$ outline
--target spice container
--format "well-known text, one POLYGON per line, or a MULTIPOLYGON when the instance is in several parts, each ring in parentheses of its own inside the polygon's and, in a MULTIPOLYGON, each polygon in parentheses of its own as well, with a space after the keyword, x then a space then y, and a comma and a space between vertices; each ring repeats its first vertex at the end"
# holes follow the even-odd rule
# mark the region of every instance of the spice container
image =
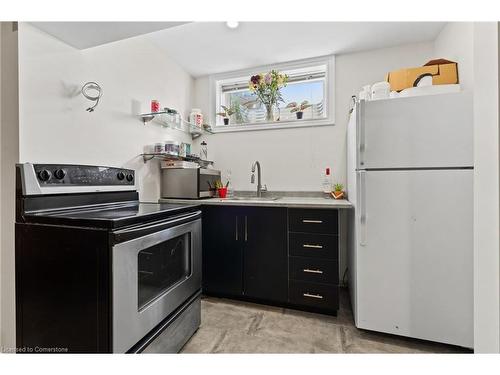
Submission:
POLYGON ((166 142, 165 140, 165 146, 164 146, 166 154, 175 156, 179 156, 180 146, 179 142, 167 140, 166 142))

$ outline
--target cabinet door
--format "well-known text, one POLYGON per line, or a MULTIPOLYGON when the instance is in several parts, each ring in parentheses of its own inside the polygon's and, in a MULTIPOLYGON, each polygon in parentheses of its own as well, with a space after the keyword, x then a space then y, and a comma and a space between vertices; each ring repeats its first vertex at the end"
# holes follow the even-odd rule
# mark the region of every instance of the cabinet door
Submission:
POLYGON ((226 295, 232 295, 237 296, 242 294, 242 265, 243 261, 242 254, 242 217, 239 215, 240 209, 236 207, 206 206, 203 209, 203 219, 202 223, 203 231, 203 288, 204 292, 226 295))
POLYGON ((278 208, 260 207, 260 208, 247 208, 243 217, 243 231, 242 235, 244 243, 244 283, 243 287, 245 296, 271 301, 286 302, 288 290, 287 245, 287 231, 286 208, 278 208))

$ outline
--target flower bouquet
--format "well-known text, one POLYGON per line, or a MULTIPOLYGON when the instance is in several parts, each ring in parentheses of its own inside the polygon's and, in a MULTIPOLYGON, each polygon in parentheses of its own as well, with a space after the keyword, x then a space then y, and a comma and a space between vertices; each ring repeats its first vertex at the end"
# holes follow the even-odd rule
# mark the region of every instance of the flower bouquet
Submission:
POLYGON ((249 90, 256 95, 258 99, 266 108, 266 120, 270 122, 274 121, 273 114, 273 107, 279 102, 284 102, 284 101, 281 95, 281 88, 285 87, 288 79, 288 76, 272 69, 269 73, 261 73, 251 76, 249 83, 249 90))

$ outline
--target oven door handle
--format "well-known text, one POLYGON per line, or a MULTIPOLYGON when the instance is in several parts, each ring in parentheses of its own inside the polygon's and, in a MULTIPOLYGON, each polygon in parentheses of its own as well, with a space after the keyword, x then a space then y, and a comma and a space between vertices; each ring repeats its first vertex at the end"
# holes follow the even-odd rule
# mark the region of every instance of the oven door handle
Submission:
POLYGON ((114 232, 116 236, 131 236, 139 234, 143 232, 149 233, 153 229, 160 228, 165 226, 170 227, 176 223, 185 222, 198 217, 202 214, 199 210, 192 213, 180 216, 178 216, 171 220, 166 220, 150 224, 137 226, 121 230, 114 232))

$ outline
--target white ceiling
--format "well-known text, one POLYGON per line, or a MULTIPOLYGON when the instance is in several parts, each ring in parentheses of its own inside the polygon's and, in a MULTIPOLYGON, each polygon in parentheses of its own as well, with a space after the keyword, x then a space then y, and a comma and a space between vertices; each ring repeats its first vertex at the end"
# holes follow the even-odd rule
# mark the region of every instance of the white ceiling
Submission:
POLYGON ((30 22, 34 26, 78 49, 84 49, 148 33, 173 27, 184 24, 186 22, 30 22))
POLYGON ((235 29, 229 29, 224 22, 195 22, 145 35, 144 38, 150 39, 192 75, 196 77, 215 73, 228 71, 331 54, 336 54, 394 46, 404 44, 434 40, 444 26, 445 22, 274 22, 243 22, 235 29))
POLYGON ((140 35, 153 43, 181 65, 185 70, 195 77, 264 65, 332 54, 338 54, 434 40, 444 26, 445 22, 242 22, 237 29, 229 29, 224 22, 35 22, 31 22, 34 26, 79 49, 83 49, 140 35))

